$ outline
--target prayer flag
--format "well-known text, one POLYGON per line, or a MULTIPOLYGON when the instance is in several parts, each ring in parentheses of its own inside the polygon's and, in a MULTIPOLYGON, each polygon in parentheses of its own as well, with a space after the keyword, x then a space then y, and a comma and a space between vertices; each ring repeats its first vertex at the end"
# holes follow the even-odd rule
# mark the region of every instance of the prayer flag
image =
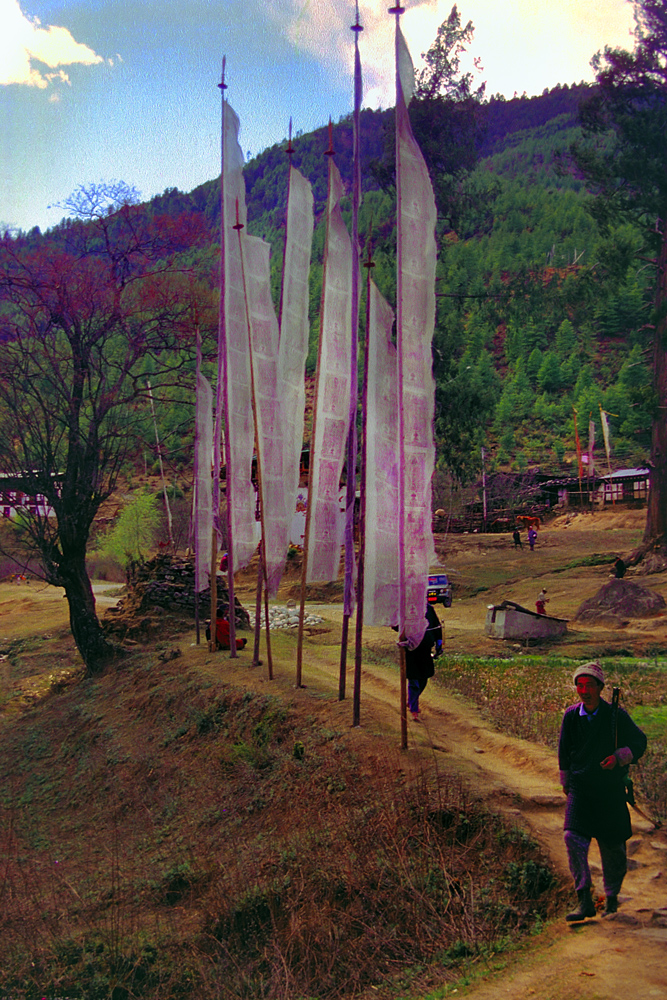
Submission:
POLYGON ((588 474, 593 477, 594 474, 594 456, 595 434, 595 426, 594 422, 591 418, 589 421, 589 433, 588 456, 588 474))
POLYGON ((210 557, 213 525, 211 468, 213 435, 212 404, 212 390, 208 381, 198 369, 196 381, 196 416, 194 478, 195 482, 195 530, 194 534, 195 562, 195 589, 198 594, 207 588, 209 582, 211 563, 210 557))
POLYGON ((283 460, 285 503, 291 515, 295 514, 295 503, 298 492, 301 455, 303 446, 305 403, 304 371, 308 352, 309 328, 309 273, 314 222, 312 185, 291 165, 289 176, 287 215, 281 298, 278 368, 281 391, 284 455, 283 460))
POLYGON ((244 269, 251 336, 251 352, 257 433, 259 483, 268 591, 269 596, 275 596, 285 564, 292 510, 287 503, 284 479, 283 419, 281 401, 284 395, 278 375, 278 324, 271 296, 270 279, 270 245, 261 239, 243 234, 244 269))
POLYGON ((609 469, 611 472, 610 453, 610 435, 608 419, 608 414, 604 411, 600 404, 600 412, 603 436, 607 460, 609 469))
POLYGON ((397 352, 391 338, 394 315, 392 310, 373 282, 370 282, 367 357, 366 432, 364 600, 364 619, 366 624, 392 626, 397 623, 399 603, 399 574, 398 395, 397 352))
POLYGON ((409 53, 397 22, 397 73, 396 136, 398 224, 397 334, 399 401, 399 572, 401 589, 399 616, 400 630, 411 649, 420 643, 425 630, 426 591, 430 565, 436 561, 432 532, 431 483, 435 458, 433 423, 435 390, 432 368, 432 341, 435 320, 436 216, 435 200, 425 161, 412 132, 406 107, 415 82, 409 53))
POLYGON ((223 149, 221 243, 221 291, 222 303, 219 335, 218 384, 215 433, 216 467, 220 469, 220 446, 223 410, 225 414, 226 495, 231 536, 229 551, 233 555, 232 573, 248 564, 257 545, 255 514, 255 493, 251 477, 254 440, 248 325, 241 246, 235 227, 246 224, 245 186, 242 174, 243 155, 238 142, 239 120, 232 108, 225 102, 223 122, 223 149))
POLYGON ((320 338, 313 436, 312 440, 308 498, 309 511, 307 582, 335 580, 338 576, 345 521, 340 516, 339 488, 349 423, 351 326, 352 244, 343 219, 340 204, 344 188, 338 169, 330 156, 327 210, 327 233, 325 246, 320 338))

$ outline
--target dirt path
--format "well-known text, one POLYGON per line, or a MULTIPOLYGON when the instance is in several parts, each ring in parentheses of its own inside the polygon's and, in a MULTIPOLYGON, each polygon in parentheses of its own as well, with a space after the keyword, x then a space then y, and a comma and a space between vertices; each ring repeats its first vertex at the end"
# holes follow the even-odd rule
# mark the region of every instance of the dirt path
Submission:
MULTIPOLYGON (((557 764, 554 752, 495 731, 473 706, 432 683, 423 699, 423 722, 409 724, 409 752, 400 752, 400 728, 396 674, 388 668, 366 665, 362 675, 361 727, 349 732, 363 767, 391 769, 411 776, 420 766, 462 776, 470 786, 473 796, 530 830, 560 871, 568 875, 562 833, 564 799, 557 781, 557 764)), ((667 1000, 667 835, 633 813, 633 838, 628 844, 631 868, 624 883, 619 914, 572 927, 556 921, 525 946, 502 971, 489 973, 468 987, 459 987, 458 993, 474 1000, 499 1000, 507 997, 555 1000, 667 1000)), ((352 718, 351 691, 344 702, 337 701, 338 666, 329 649, 306 647, 302 690, 294 690, 293 662, 283 645, 275 657, 275 680, 266 681, 263 667, 248 670, 248 661, 224 661, 230 679, 266 692, 279 693, 303 713, 334 729, 350 729, 352 718)), ((599 856, 594 846, 591 853, 596 893, 602 894, 599 856)), ((208 655, 204 668, 218 671, 220 662, 208 655)), ((576 901, 564 899, 564 912, 576 901)))

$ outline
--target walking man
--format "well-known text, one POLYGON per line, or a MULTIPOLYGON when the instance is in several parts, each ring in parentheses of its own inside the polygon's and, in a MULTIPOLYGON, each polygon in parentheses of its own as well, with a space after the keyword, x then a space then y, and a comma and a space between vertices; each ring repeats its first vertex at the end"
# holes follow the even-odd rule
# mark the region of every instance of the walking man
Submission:
POLYGON ((578 908, 565 917, 572 922, 595 916, 596 912, 591 893, 592 884, 588 856, 591 839, 597 839, 600 852, 606 901, 605 914, 615 913, 618 908, 618 897, 627 868, 626 843, 632 833, 625 791, 625 775, 628 764, 638 761, 646 749, 646 737, 624 710, 611 705, 600 697, 605 681, 601 665, 594 661, 578 666, 573 678, 580 701, 566 710, 562 722, 559 744, 560 781, 567 798, 564 832, 569 864, 579 902, 578 908))

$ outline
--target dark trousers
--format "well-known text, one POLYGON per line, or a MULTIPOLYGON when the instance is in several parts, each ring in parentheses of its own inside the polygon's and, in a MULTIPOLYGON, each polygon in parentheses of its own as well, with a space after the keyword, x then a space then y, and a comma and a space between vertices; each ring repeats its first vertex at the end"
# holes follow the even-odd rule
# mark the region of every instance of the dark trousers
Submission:
POLYGON ((423 678, 421 681, 416 679, 409 679, 407 685, 408 708, 411 713, 415 714, 419 712, 419 698, 421 694, 425 689, 428 683, 428 678, 423 678))
MULTIPOLYGON (((619 894, 627 868, 626 841, 610 842, 597 839, 602 865, 605 896, 615 896, 619 894)), ((576 891, 592 887, 592 882, 588 859, 591 838, 566 829, 564 836, 568 857, 570 871, 574 880, 576 891)))

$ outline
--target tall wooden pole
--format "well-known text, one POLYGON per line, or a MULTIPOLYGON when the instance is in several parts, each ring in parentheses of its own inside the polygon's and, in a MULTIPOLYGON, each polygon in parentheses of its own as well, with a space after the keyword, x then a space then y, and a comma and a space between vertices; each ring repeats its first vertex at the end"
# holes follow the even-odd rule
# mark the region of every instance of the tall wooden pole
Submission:
MULTIPOLYGON (((404 367, 403 348, 403 290, 402 285, 403 255, 402 212, 402 178, 398 120, 398 110, 399 100, 403 100, 399 71, 399 44, 400 16, 404 11, 403 7, 396 5, 388 12, 395 15, 396 112, 396 183, 397 205, 397 277, 396 300, 397 336, 398 400, 399 464, 399 619, 399 640, 403 641, 406 615, 405 570, 405 468, 403 396, 402 392, 404 367)), ((405 650, 403 646, 399 646, 400 705, 401 709, 401 747, 406 750, 408 741, 407 720, 406 673, 405 650)))
POLYGON ((227 86, 225 82, 225 68, 226 60, 223 56, 221 80, 218 86, 221 93, 221 166, 220 189, 220 251, 219 274, 218 331, 218 348, 216 398, 214 434, 214 471, 212 489, 213 524, 210 557, 210 627, 209 650, 216 651, 218 647, 217 642, 217 531, 220 525, 220 477, 222 461, 221 446, 223 419, 223 401, 225 393, 226 353, 225 330, 225 264, 224 260, 225 240, 225 98, 224 93, 227 86))
MULTIPOLYGON (((237 658, 236 637, 234 579, 234 542, 232 528, 233 478, 230 474, 232 465, 231 460, 232 454, 229 411, 226 312, 226 273, 225 266, 227 242, 225 183, 225 156, 226 110, 225 91, 227 87, 225 80, 225 61, 223 58, 222 78, 220 84, 222 107, 222 144, 221 160, 220 289, 218 348, 218 383, 215 434, 217 481, 214 485, 214 519, 218 522, 214 529, 220 525, 220 488, 219 483, 221 430, 224 424, 224 445, 226 465, 227 563, 228 591, 228 612, 230 643, 230 658, 237 658)), ((217 630, 217 598, 213 604, 214 582, 217 571, 217 544, 212 551, 211 583, 212 591, 211 635, 217 630)))
POLYGON ((374 264, 371 258, 371 250, 369 241, 367 259, 364 265, 367 269, 366 294, 366 331, 364 357, 364 369, 362 389, 362 437, 360 467, 360 494, 359 539, 355 647, 355 661, 353 695, 353 727, 360 726, 360 714, 364 604, 366 521, 367 454, 368 431, 367 414, 369 362, 370 297, 370 274, 374 264))
POLYGON ((359 312, 359 248, 358 221, 361 190, 360 151, 360 112, 362 97, 362 82, 358 43, 358 36, 363 29, 359 22, 358 0, 356 0, 356 21, 352 28, 355 40, 354 102, 353 129, 352 267, 350 378, 349 423, 346 456, 346 502, 345 549, 344 607, 339 674, 339 700, 345 699, 347 653, 349 621, 353 611, 355 550, 354 530, 356 491, 357 440, 356 427, 358 392, 358 334, 359 312))

